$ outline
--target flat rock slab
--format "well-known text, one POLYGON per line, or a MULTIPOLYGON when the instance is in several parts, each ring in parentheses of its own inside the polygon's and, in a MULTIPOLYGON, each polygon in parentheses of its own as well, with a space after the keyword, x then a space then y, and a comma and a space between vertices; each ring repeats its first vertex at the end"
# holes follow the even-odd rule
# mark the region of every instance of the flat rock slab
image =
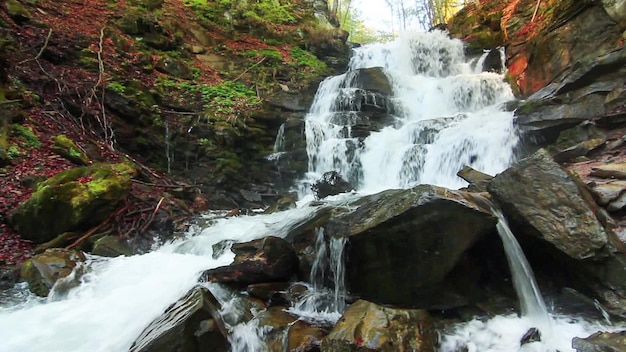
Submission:
POLYGON ((626 179, 626 163, 621 163, 619 164, 609 164, 592 168, 591 175, 592 176, 603 178, 609 178, 626 179))

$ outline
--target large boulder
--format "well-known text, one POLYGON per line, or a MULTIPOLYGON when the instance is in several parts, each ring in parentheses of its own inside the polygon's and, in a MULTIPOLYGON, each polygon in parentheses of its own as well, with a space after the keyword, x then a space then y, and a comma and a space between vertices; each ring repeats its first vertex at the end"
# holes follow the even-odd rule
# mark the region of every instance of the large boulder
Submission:
POLYGON ((352 305, 344 312, 342 317, 330 333, 322 342, 321 352, 350 351, 367 351, 388 352, 403 351, 426 352, 434 351, 437 338, 437 333, 432 326, 428 312, 424 310, 414 310, 386 308, 364 300, 359 300, 352 305))
POLYGON ((335 214, 324 226, 326 236, 347 236, 349 244, 345 250, 346 283, 352 295, 383 304, 398 304, 427 308, 459 306, 467 303, 467 297, 476 283, 471 280, 470 270, 462 270, 462 274, 453 278, 451 274, 457 265, 463 261, 464 253, 483 235, 495 229, 496 219, 473 201, 471 193, 427 185, 420 185, 408 190, 389 190, 350 202, 343 207, 336 209, 335 214))
POLYGON ((11 214, 11 221, 13 225, 23 238, 38 243, 44 243, 51 240, 61 233, 72 231, 83 231, 105 220, 128 194, 131 186, 131 177, 135 171, 131 166, 125 163, 119 164, 96 164, 86 167, 79 167, 61 172, 41 183, 31 197, 19 205, 17 209, 11 214))
POLYGON ((133 352, 166 351, 186 352, 207 351, 225 352, 231 350, 226 337, 227 332, 225 323, 222 319, 219 311, 221 307, 217 299, 205 287, 196 287, 190 291, 183 297, 166 309, 164 313, 152 321, 136 339, 129 350, 133 352))
POLYGON ((514 223, 520 224, 525 233, 536 236, 550 243, 573 259, 583 259, 606 254, 607 234, 595 214, 594 205, 588 201, 592 198, 573 176, 564 170, 555 162, 547 151, 542 149, 498 175, 489 184, 487 188, 514 223))
POLYGON ((203 274, 207 279, 213 282, 230 282, 248 284, 263 282, 280 281, 285 281, 289 279, 297 272, 298 266, 298 259, 291 245, 286 241, 277 237, 269 236, 264 238, 243 243, 237 243, 232 245, 231 249, 235 254, 235 258, 232 264, 208 270, 203 274))
MULTIPOLYGON (((35 256, 24 263, 21 269, 21 276, 29 285, 29 290, 39 296, 47 296, 55 284, 60 280, 69 276, 79 263, 83 262, 87 259, 83 253, 73 250, 68 250, 57 248, 47 250, 43 253, 35 256)), ((73 283, 78 286, 78 281, 73 283)), ((71 287, 72 282, 68 282, 71 287)))

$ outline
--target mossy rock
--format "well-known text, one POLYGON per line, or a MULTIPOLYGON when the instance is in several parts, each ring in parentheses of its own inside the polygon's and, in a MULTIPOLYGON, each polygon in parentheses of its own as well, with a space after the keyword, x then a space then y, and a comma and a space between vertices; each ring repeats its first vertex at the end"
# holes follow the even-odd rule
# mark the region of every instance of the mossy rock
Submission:
POLYGON ((43 243, 51 240, 59 234, 70 231, 83 231, 105 220, 116 207, 119 202, 125 198, 131 188, 131 177, 135 171, 132 166, 125 163, 118 164, 97 164, 86 167, 80 167, 64 171, 48 179, 39 185, 36 191, 13 212, 11 219, 13 225, 23 238, 38 243, 43 243))
POLYGON ((10 18, 14 20, 17 24, 22 24, 29 21, 31 17, 30 13, 21 3, 16 0, 7 0, 6 2, 7 12, 10 18))
POLYGON ((174 77, 185 79, 190 79, 194 77, 192 71, 186 63, 182 60, 171 58, 166 57, 160 59, 156 65, 157 71, 167 74, 174 77))
POLYGON ((89 164, 90 160, 88 156, 70 139, 64 135, 57 135, 54 139, 53 151, 64 158, 76 164, 85 166, 89 164))
POLYGON ((29 285, 29 289, 36 295, 46 297, 58 279, 66 277, 71 273, 79 262, 84 262, 86 259, 85 255, 81 252, 73 250, 68 250, 57 248, 46 250, 44 253, 37 255, 24 263, 21 269, 21 276, 29 285))
POLYGON ((130 3, 128 4, 135 6, 140 6, 145 8, 149 11, 153 11, 158 9, 161 8, 164 3, 164 0, 132 0, 127 2, 130 3))

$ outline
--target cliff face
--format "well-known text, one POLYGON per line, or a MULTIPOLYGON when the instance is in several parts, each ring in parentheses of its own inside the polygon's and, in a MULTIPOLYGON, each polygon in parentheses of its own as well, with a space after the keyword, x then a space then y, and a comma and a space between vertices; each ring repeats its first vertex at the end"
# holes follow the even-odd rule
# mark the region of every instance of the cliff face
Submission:
POLYGON ((623 42, 622 35, 624 28, 621 21, 623 10, 612 1, 536 0, 481 1, 479 7, 473 2, 457 14, 448 24, 451 35, 466 40, 471 48, 477 50, 505 45, 507 54, 507 64, 511 83, 520 97, 528 97, 558 77, 563 75, 567 67, 579 62, 592 59, 622 46, 623 42))
MULTIPOLYGON (((7 191, 0 199, 0 219, 9 219, 11 210, 28 197, 38 182, 60 171, 83 164, 131 159, 139 170, 136 185, 141 182, 145 197, 157 201, 165 192, 198 209, 259 206, 272 202, 280 187, 275 185, 275 165, 264 157, 271 152, 279 125, 312 99, 317 83, 328 74, 344 69, 348 58, 347 33, 332 27, 325 0, 290 0, 262 3, 237 1, 165 0, 28 1, 9 0, 0 2, 0 162, 4 176, 0 186, 7 191), (63 154, 55 143, 60 135, 74 144, 63 154)), ((1 220, 3 235, 13 231, 1 220)))

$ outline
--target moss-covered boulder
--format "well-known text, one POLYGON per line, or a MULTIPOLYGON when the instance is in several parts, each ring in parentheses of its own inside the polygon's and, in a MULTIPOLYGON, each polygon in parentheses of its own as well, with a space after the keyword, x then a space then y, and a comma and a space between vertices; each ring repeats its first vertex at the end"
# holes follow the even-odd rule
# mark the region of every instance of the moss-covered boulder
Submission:
POLYGON ((85 255, 81 252, 73 250, 68 250, 57 248, 45 250, 47 251, 34 257, 25 262, 21 269, 21 276, 29 285, 30 290, 37 295, 46 297, 57 281, 70 275, 79 262, 83 262, 86 260, 85 255))
POLYGON ((86 167, 80 167, 64 171, 52 177, 41 183, 31 197, 19 205, 17 209, 11 214, 11 221, 14 227, 24 239, 30 240, 36 243, 44 243, 67 231, 82 231, 103 221, 110 215, 120 201, 125 198, 131 188, 131 177, 135 171, 131 165, 124 163, 118 164, 97 164, 86 167))
POLYGON ((64 158, 76 164, 85 166, 89 164, 90 160, 88 156, 70 139, 64 135, 57 135, 54 139, 53 151, 64 158))

